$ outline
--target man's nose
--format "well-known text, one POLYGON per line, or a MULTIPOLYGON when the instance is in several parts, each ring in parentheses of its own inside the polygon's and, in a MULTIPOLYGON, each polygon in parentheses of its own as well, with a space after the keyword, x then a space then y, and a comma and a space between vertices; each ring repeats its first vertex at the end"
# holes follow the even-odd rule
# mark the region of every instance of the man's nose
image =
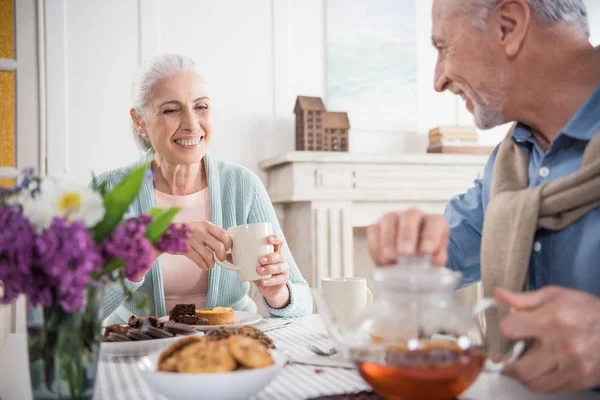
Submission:
POLYGON ((446 75, 443 63, 438 60, 436 66, 434 77, 434 89, 438 92, 443 92, 448 89, 449 84, 449 80, 446 75))

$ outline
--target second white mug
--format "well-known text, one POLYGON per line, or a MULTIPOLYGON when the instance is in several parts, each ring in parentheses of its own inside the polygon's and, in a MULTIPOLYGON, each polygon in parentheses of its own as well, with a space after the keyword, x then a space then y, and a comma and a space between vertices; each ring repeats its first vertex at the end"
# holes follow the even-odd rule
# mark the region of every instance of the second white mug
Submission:
POLYGON ((321 281, 322 293, 332 317, 339 324, 343 326, 347 326, 357 319, 367 305, 372 304, 373 300, 372 294, 367 285, 366 279, 358 277, 339 277, 335 278, 323 278, 321 281))

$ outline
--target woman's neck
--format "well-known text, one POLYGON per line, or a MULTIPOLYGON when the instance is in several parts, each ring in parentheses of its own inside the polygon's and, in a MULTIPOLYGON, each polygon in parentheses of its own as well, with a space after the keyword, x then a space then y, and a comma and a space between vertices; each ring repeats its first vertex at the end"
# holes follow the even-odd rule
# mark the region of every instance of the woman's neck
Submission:
POLYGON ((154 176, 154 185, 155 189, 161 192, 172 195, 187 195, 195 193, 204 189, 208 186, 203 160, 201 160, 197 163, 188 165, 186 164, 171 164, 157 154, 152 164, 152 169, 154 176))

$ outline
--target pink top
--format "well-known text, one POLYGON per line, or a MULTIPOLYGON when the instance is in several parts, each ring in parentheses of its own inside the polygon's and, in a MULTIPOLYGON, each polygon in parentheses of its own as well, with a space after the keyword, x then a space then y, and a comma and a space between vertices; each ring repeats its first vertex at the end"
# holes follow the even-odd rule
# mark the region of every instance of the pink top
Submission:
MULTIPOLYGON (((206 300, 208 285, 208 271, 201 270, 195 263, 185 256, 179 255, 161 254, 163 277, 163 284, 167 313, 177 304, 184 303, 194 303, 197 308, 203 308, 206 300)), ((155 190, 155 196, 156 206, 161 208, 180 207, 180 211, 175 215, 174 222, 199 222, 205 220, 210 220, 210 200, 208 188, 195 193, 182 196, 175 196, 163 193, 155 190)))

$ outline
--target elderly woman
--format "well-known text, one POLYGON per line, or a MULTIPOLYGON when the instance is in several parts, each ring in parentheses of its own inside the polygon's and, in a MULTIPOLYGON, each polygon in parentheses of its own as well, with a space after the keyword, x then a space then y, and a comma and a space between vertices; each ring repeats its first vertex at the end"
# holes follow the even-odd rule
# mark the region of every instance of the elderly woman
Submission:
MULTIPOLYGON (((109 190, 118 184, 134 166, 150 159, 154 181, 147 180, 129 211, 135 215, 148 212, 153 207, 181 207, 175 221, 186 223, 192 229, 186 254, 162 254, 138 280, 125 282, 130 289, 148 294, 150 315, 164 316, 177 303, 194 303, 197 308, 221 306, 228 306, 241 311, 256 311, 256 305, 249 296, 250 282, 242 283, 236 273, 215 265, 214 255, 221 261, 227 258, 226 251, 232 247, 232 242, 225 229, 232 226, 255 223, 272 223, 275 234, 266 239, 274 246, 275 252, 256 260, 258 274, 273 276, 255 282, 270 315, 278 317, 297 317, 312 313, 311 291, 301 274, 284 240, 275 212, 264 187, 258 177, 248 169, 218 160, 206 153, 213 136, 212 105, 202 76, 197 70, 193 60, 185 56, 169 54, 156 57, 143 67, 132 88, 132 106, 130 113, 134 127, 134 136, 147 152, 142 159, 133 165, 108 172, 98 178, 99 183, 107 182, 109 190)), ((134 301, 127 301, 123 289, 116 283, 105 288, 104 311, 109 323, 124 323, 133 314, 143 314, 134 301)))

